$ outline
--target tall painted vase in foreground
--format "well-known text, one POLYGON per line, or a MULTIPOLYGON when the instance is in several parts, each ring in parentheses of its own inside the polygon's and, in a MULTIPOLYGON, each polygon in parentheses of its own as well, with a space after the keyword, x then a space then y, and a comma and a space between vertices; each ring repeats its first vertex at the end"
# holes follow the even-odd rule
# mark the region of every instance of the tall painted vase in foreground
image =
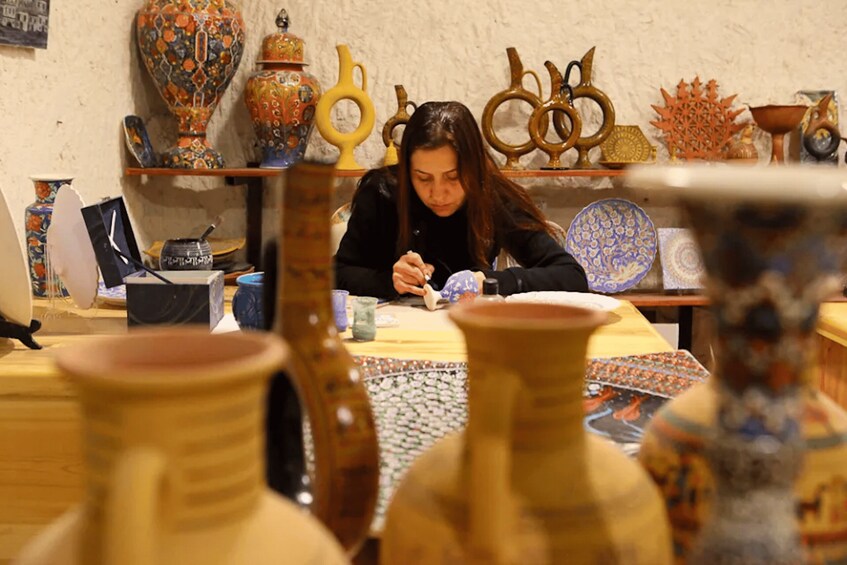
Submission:
POLYGON ((670 533, 661 497, 646 472, 613 444, 583 430, 583 391, 586 350, 590 334, 606 320, 606 313, 558 305, 503 303, 458 305, 448 315, 466 335, 469 378, 469 421, 465 432, 445 438, 416 460, 394 494, 382 538, 381 561, 384 565, 447 564, 603 564, 662 565, 672 562, 670 533))
POLYGON ((259 565, 277 563, 338 565, 349 562, 329 531, 290 502, 269 491, 263 483, 261 423, 268 377, 286 361, 287 349, 278 337, 254 333, 213 335, 197 329, 138 330, 127 336, 102 338, 63 349, 57 354, 59 368, 75 385, 82 405, 86 495, 82 504, 70 510, 27 545, 19 557, 18 565, 259 565))
POLYGON ((224 168, 224 158, 209 143, 206 136, 208 123, 224 92, 234 76, 242 57, 245 39, 244 22, 234 0, 145 0, 136 17, 137 40, 142 60, 169 109, 179 119, 178 144, 162 155, 164 166, 175 168, 224 168))
MULTIPOLYGON (((279 267, 275 311, 272 330, 285 339, 291 350, 291 362, 285 375, 276 375, 271 387, 267 427, 269 436, 268 464, 270 481, 283 487, 279 489, 302 503, 304 497, 285 488, 294 482, 283 475, 296 479, 304 473, 303 462, 295 460, 302 445, 297 397, 303 413, 308 416, 314 445, 314 461, 310 509, 336 536, 352 557, 369 536, 379 488, 379 456, 375 424, 368 395, 358 367, 346 349, 335 325, 331 299, 333 276, 330 235, 331 198, 334 190, 335 166, 302 161, 285 171, 281 223, 282 231, 277 263, 279 267)), ((266 284, 272 284, 272 277, 266 277, 266 284)))
POLYGON ((261 168, 286 168, 303 159, 314 126, 315 110, 321 94, 321 87, 316 78, 304 70, 304 43, 302 39, 288 32, 289 20, 286 10, 281 10, 276 21, 279 31, 264 38, 261 59, 256 63, 261 67, 250 75, 245 88, 245 99, 263 155, 261 168))
POLYGON ((810 168, 740 169, 730 168, 639 169, 627 179, 632 186, 667 190, 681 201, 699 242, 708 274, 707 288, 716 322, 716 367, 712 378, 670 402, 654 417, 646 433, 639 457, 663 492, 673 530, 677 563, 747 563, 751 564, 840 563, 847 561, 847 413, 807 382, 808 356, 814 349, 814 334, 820 300, 839 287, 832 276, 841 264, 839 237, 844 234, 847 206, 843 187, 847 174, 810 168))

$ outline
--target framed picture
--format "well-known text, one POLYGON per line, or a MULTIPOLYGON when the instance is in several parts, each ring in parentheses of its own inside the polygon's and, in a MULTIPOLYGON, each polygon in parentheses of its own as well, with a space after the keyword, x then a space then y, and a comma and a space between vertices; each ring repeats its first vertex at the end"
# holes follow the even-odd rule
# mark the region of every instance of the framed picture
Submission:
POLYGON ((50 0, 0 0, 0 44, 46 49, 47 45, 50 0))

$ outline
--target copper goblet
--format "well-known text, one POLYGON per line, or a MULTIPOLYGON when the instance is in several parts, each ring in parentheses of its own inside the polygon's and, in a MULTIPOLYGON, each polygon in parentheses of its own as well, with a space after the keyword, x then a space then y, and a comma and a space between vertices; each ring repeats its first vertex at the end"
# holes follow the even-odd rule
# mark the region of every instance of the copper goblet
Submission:
POLYGON ((772 152, 770 164, 777 165, 784 162, 784 136, 798 126, 802 120, 808 107, 804 105, 765 105, 767 106, 750 107, 751 114, 758 127, 772 136, 772 152))

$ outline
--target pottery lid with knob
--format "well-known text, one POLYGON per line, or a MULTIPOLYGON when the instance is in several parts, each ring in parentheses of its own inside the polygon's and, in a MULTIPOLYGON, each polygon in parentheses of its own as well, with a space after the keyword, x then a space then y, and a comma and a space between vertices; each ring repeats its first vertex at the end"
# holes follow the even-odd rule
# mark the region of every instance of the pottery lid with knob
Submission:
POLYGON ((304 41, 299 37, 288 32, 290 21, 287 10, 282 9, 277 16, 276 21, 278 32, 268 35, 263 39, 262 48, 262 56, 256 63, 283 63, 305 65, 304 60, 304 41))

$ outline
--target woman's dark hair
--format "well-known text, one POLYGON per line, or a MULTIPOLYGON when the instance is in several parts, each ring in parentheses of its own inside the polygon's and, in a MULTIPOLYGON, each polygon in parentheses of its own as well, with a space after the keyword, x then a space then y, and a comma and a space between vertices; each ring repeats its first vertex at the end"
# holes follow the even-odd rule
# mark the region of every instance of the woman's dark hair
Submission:
POLYGON ((482 269, 488 265, 488 256, 494 244, 497 230, 516 227, 512 212, 522 212, 527 221, 521 222, 520 227, 531 230, 551 232, 542 213, 521 186, 505 178, 484 146, 480 129, 470 110, 460 102, 428 102, 418 107, 405 127, 400 147, 396 199, 399 225, 397 247, 398 256, 410 248, 412 229, 409 215, 410 195, 413 190, 410 173, 411 154, 420 149, 436 149, 449 144, 457 153, 459 179, 465 192, 468 223, 468 240, 470 255, 482 269))

